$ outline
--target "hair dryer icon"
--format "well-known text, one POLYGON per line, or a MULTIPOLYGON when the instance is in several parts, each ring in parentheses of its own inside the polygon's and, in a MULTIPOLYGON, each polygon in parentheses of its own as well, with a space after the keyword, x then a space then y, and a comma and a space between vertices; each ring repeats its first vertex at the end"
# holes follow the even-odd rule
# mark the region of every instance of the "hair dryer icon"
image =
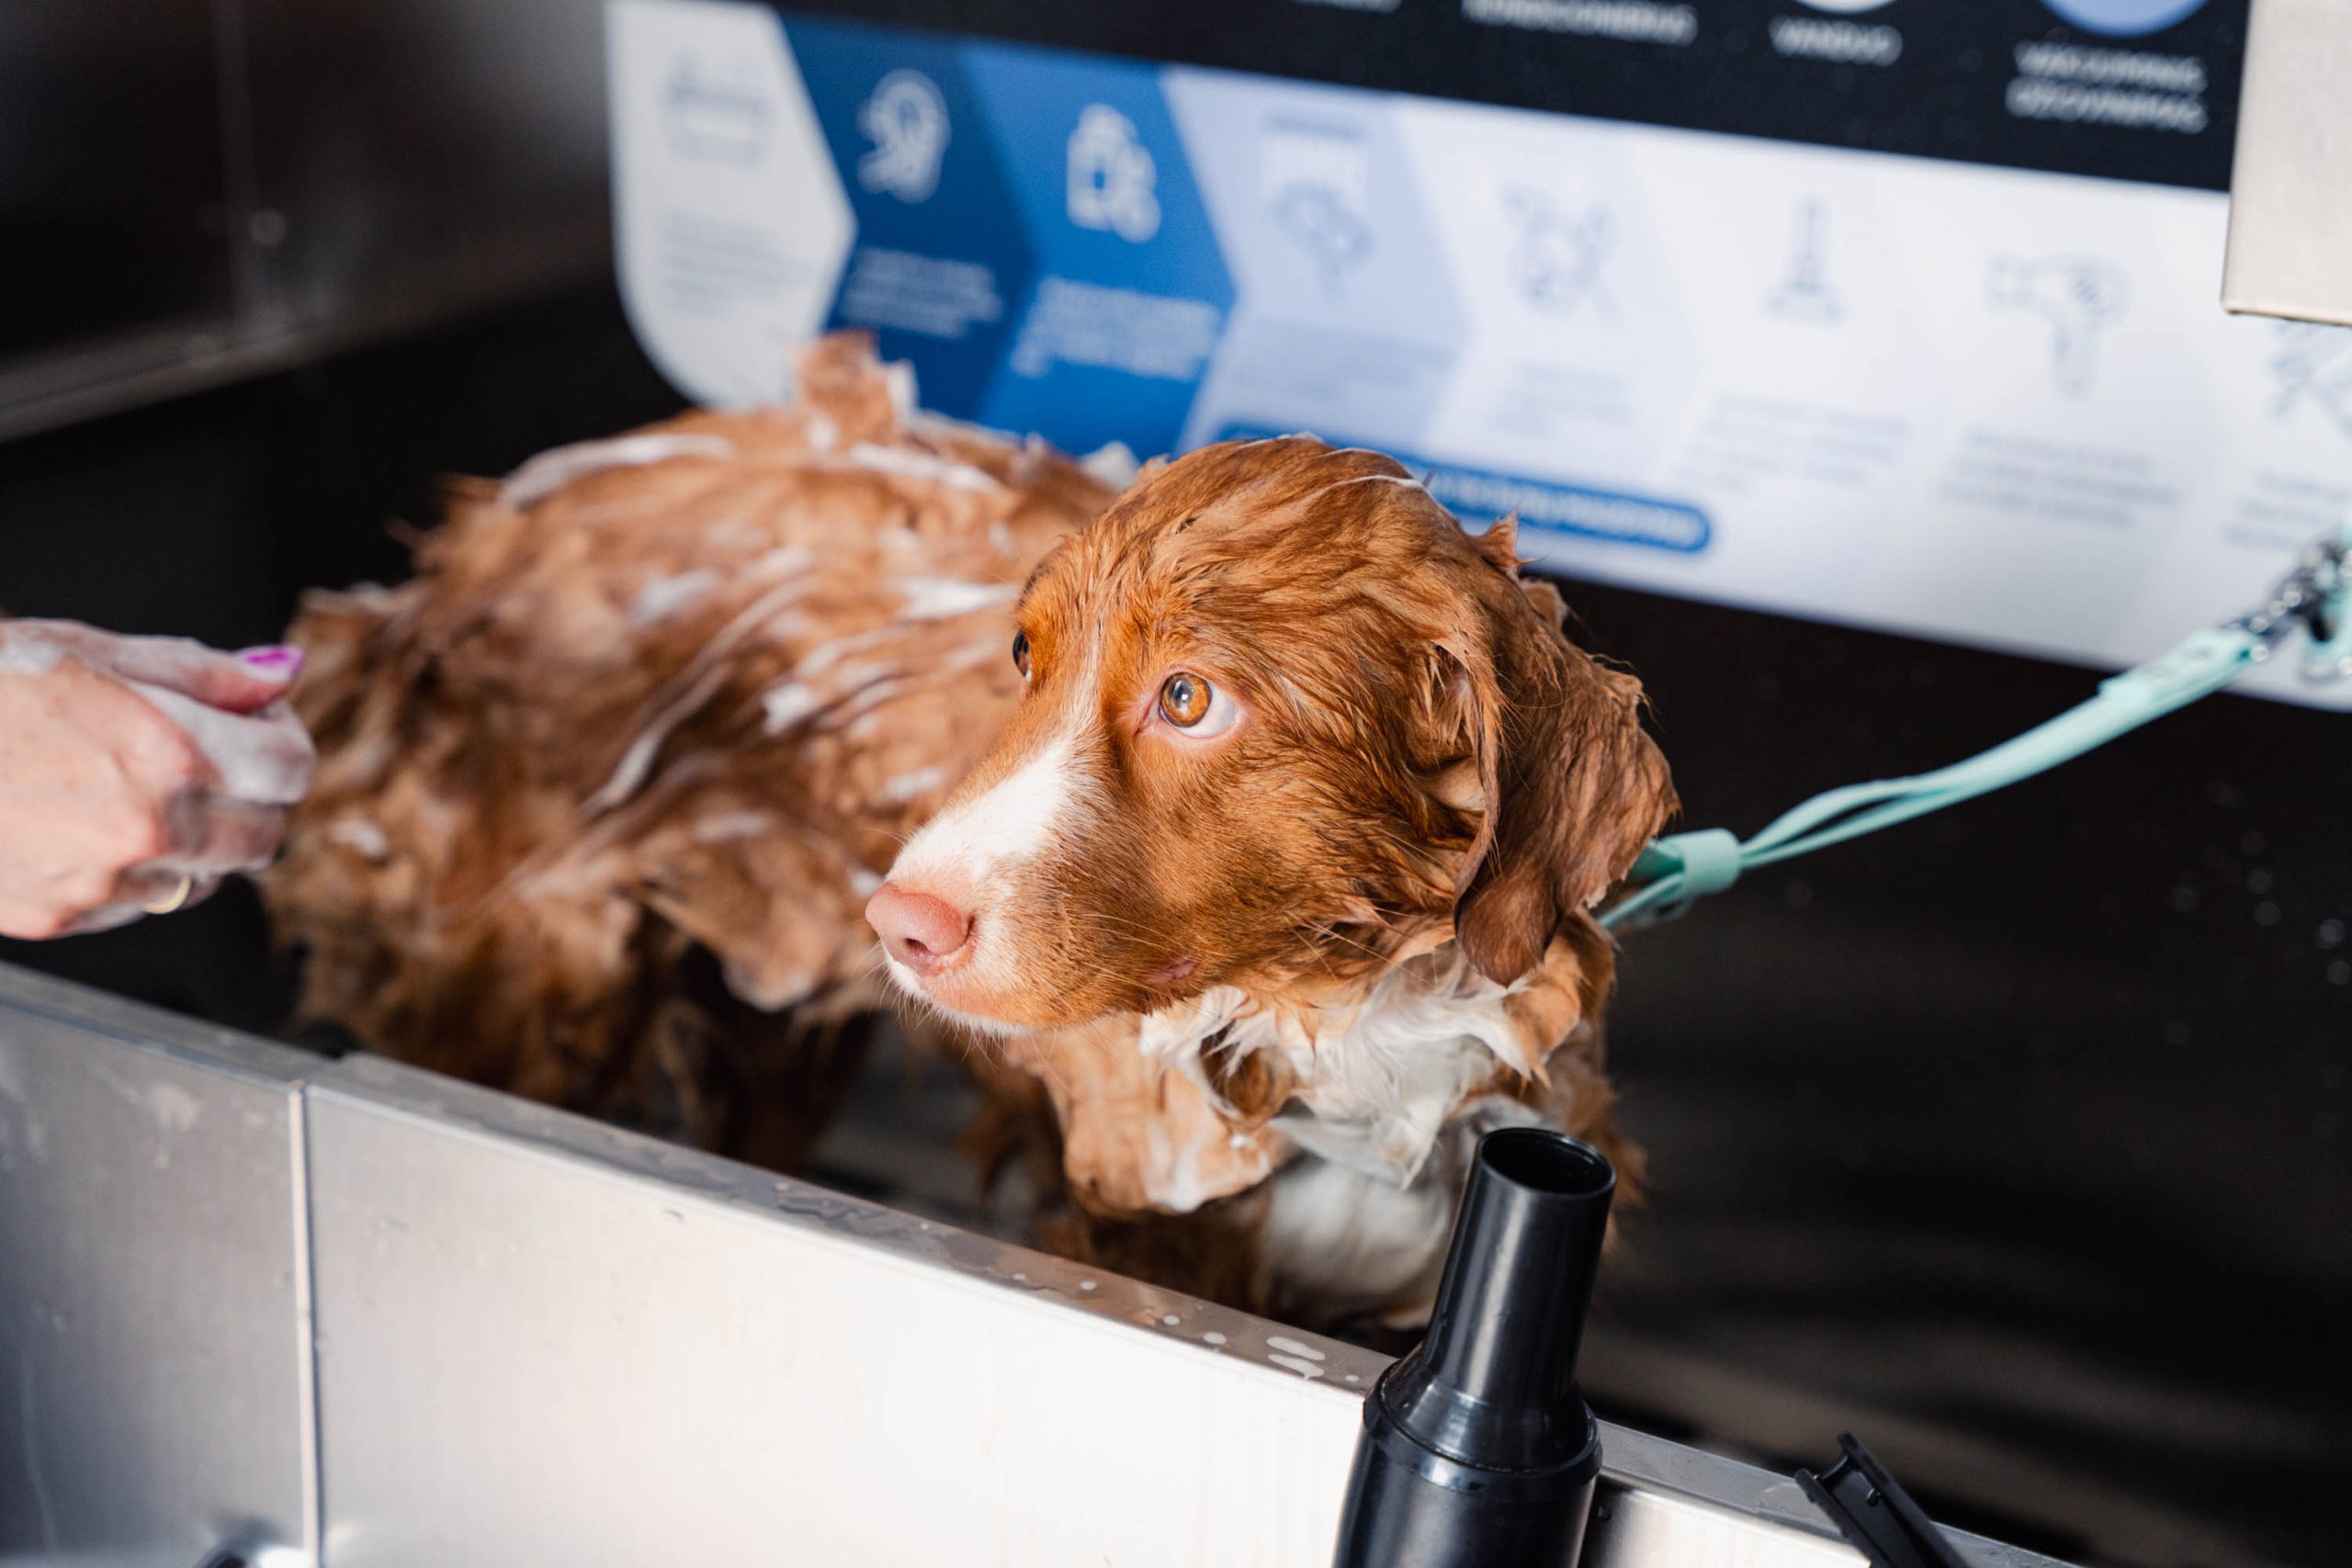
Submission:
POLYGON ((2044 316, 2052 326, 2052 378, 2059 392, 2077 399, 2087 395, 2095 379, 2098 333, 2124 315, 2131 296, 2127 278, 2114 264, 2092 257, 2061 256, 2032 260, 1997 256, 1992 258, 1987 283, 1987 302, 1996 309, 2025 309, 2044 316))

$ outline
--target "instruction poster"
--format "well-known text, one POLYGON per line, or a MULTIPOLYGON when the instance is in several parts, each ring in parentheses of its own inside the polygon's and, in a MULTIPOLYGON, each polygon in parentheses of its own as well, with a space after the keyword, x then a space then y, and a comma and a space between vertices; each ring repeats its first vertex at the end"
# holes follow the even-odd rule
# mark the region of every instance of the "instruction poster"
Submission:
MULTIPOLYGON (((831 326, 863 327, 913 367, 929 407, 1082 451, 1118 440, 1143 456, 1244 434, 1301 430, 1396 453, 1464 518, 1519 513, 1524 550, 1566 575, 2120 668, 2252 604, 2352 499, 2352 331, 2228 318, 2219 308, 2228 150, 2245 6, 2185 0, 1828 0, 1745 7, 1737 49, 1709 30, 1715 7, 1639 0, 1373 0, 1339 8, 1283 0, 1285 48, 1327 60, 1331 28, 1419 27, 1424 92, 857 24, 709 0, 617 0, 609 7, 618 258, 626 300, 647 350, 685 393, 723 405, 778 397, 795 344, 831 326), (1589 50, 1620 51, 1611 71, 1570 69, 1589 50)), ((2255 678, 2270 694, 2352 705, 2352 689, 2305 687, 2281 667, 2255 678)))

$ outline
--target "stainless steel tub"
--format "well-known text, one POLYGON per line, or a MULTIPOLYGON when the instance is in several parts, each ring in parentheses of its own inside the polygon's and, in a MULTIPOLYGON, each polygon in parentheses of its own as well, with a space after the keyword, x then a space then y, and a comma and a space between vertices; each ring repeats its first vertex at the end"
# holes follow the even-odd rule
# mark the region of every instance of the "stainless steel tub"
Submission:
MULTIPOLYGON (((373 1058, 333 1063, 0 966, 0 1561, 193 1566, 225 1542, 269 1563, 351 1565, 971 1564, 1319 1568, 1328 1559, 1363 1390, 1384 1363, 1365 1351, 373 1058)), ((1593 1566, 1860 1564, 1790 1480, 1611 1427, 1601 1504, 1586 1558, 1593 1566)), ((2027 1565, 2047 1559, 1959 1537, 1972 1563, 2027 1565)))

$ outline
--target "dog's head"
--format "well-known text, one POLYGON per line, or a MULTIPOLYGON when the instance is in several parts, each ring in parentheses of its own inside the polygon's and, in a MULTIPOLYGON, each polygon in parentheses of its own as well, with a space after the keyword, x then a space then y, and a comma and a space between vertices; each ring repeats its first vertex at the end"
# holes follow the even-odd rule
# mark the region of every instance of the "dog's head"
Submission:
POLYGON ((1066 1025, 1120 1011, 1152 1011, 1219 985, 1264 995, 1351 981, 1453 934, 1479 971, 1507 984, 1537 966, 1554 935, 1619 878, 1675 806, 1666 764, 1638 724, 1639 685, 1568 644, 1549 586, 1520 582, 1508 525, 1474 538, 1391 458, 1294 437, 1207 447, 1158 469, 1039 565, 1022 598, 1010 652, 1027 685, 1019 715, 939 814, 907 844, 868 910, 899 985, 954 1017, 999 1032, 1066 1025))

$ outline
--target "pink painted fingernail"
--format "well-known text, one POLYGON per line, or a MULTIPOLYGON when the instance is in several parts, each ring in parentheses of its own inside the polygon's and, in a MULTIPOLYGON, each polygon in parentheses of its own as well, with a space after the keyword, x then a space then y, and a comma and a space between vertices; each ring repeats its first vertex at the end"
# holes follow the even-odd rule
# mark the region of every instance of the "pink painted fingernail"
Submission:
POLYGON ((304 660, 304 654, 300 649, 288 645, 270 645, 243 650, 238 656, 240 662, 252 670, 264 674, 290 677, 300 671, 304 660))

